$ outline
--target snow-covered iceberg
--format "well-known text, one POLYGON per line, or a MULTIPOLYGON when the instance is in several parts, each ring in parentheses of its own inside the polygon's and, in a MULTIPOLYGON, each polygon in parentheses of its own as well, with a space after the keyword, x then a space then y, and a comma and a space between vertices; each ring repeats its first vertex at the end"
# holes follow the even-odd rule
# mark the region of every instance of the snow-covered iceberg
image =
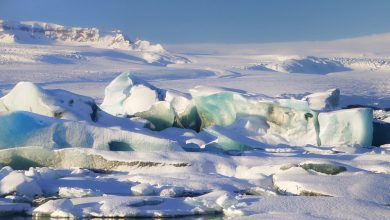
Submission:
POLYGON ((156 130, 160 130, 174 126, 184 128, 190 128, 195 130, 199 130, 200 121, 194 104, 188 95, 175 91, 159 89, 131 73, 123 73, 116 78, 105 88, 105 96, 102 104, 100 107, 111 115, 123 117, 130 117, 137 116, 145 119, 150 122, 149 127, 156 130))

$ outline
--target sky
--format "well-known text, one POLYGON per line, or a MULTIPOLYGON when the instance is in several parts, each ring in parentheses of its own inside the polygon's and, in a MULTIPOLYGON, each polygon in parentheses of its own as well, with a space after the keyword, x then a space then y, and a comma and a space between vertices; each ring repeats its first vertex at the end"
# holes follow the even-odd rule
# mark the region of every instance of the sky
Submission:
POLYGON ((105 30, 121 30, 131 39, 138 38, 154 42, 171 44, 192 43, 256 43, 331 40, 390 32, 390 0, 0 0, 0 19, 16 21, 24 21, 29 20, 50 22, 70 26, 95 27, 105 30))

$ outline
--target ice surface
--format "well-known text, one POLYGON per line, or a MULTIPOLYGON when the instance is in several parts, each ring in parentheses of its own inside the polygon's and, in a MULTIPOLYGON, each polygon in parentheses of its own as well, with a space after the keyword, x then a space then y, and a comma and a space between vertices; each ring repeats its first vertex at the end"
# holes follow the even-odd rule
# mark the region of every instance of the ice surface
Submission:
MULTIPOLYGON (((42 163, 56 168, 31 168, 24 174, 41 188, 44 197, 58 196, 67 198, 45 201, 33 210, 33 215, 38 216, 113 217, 158 216, 174 216, 219 213, 227 216, 256 217, 259 209, 264 210, 264 214, 275 216, 274 210, 283 210, 282 213, 295 210, 302 216, 306 216, 305 211, 310 210, 318 216, 333 217, 362 215, 363 216, 386 216, 389 212, 385 205, 389 203, 388 182, 388 174, 368 171, 374 166, 387 168, 389 155, 362 148, 360 153, 352 152, 343 153, 340 147, 336 156, 323 151, 313 151, 308 148, 303 151, 293 151, 276 153, 263 151, 244 154, 240 156, 230 156, 206 153, 173 152, 169 153, 151 152, 111 152, 88 149, 69 148, 55 151, 45 150, 61 161, 51 165, 42 163), (315 163, 347 167, 345 171, 332 175, 317 172, 309 168, 305 170, 302 166, 315 163), (363 209, 374 209, 375 213, 362 213, 353 207, 363 209), (311 195, 311 197, 278 195, 277 193, 311 195), (349 209, 333 209, 343 203, 349 209), (336 197, 325 197, 319 195, 330 195, 336 197), (90 169, 71 168, 76 166, 90 169), (371 167, 365 166, 370 161, 371 167), (355 160, 349 160, 352 155, 355 160), (286 199, 291 206, 286 205, 286 199), (333 210, 330 214, 329 209, 333 210)), ((37 157, 38 148, 25 149, 16 148, 2 150, 0 161, 5 162, 4 157, 12 151, 14 156, 29 158, 38 162, 37 157)), ((24 173, 3 168, 1 173, 7 176, 15 172, 24 173)), ((48 162, 47 152, 40 160, 48 162)), ((22 184, 27 184, 26 178, 22 184)))

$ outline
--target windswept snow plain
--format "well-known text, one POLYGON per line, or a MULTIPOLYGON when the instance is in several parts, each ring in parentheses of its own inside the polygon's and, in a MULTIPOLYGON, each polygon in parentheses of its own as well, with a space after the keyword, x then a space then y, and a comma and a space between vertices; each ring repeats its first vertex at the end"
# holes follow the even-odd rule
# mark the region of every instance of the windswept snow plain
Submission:
POLYGON ((327 42, 312 42, 253 45, 168 45, 164 47, 141 40, 131 41, 119 31, 103 32, 95 28, 74 28, 39 22, 0 22, 0 216, 14 216, 66 218, 167 217, 206 219, 390 219, 390 63, 389 34, 327 42))

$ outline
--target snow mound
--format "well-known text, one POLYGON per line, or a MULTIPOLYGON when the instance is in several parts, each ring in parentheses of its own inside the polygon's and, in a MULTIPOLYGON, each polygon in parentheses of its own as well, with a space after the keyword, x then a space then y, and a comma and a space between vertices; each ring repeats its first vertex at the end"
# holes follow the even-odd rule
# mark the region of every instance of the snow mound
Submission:
POLYGON ((97 121, 97 114, 98 108, 93 99, 91 98, 79 95, 63 90, 46 90, 31 82, 19 82, 9 93, 0 99, 0 112, 27 111, 50 117, 78 121, 89 121, 87 122, 97 121))

